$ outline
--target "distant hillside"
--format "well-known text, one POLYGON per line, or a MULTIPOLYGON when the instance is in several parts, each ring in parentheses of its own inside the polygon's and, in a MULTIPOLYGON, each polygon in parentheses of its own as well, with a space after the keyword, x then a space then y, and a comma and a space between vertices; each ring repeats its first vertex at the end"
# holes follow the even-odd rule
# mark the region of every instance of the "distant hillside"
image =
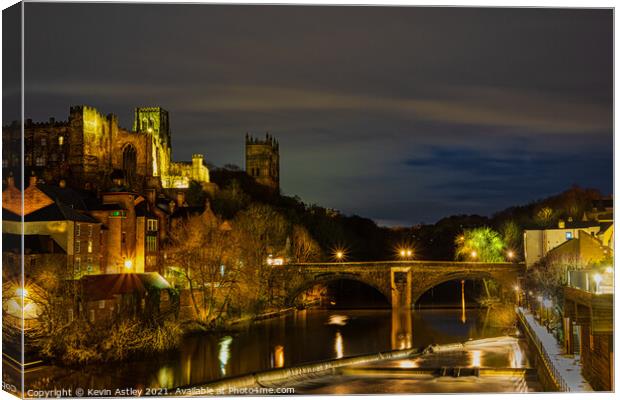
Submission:
POLYGON ((590 211, 597 202, 605 199, 597 189, 585 189, 575 186, 557 195, 535 201, 527 205, 510 207, 489 217, 477 215, 457 215, 446 217, 431 225, 421 225, 409 228, 394 228, 379 227, 373 220, 358 216, 346 216, 336 211, 319 206, 306 204, 297 196, 293 197, 277 194, 258 184, 242 170, 233 166, 225 168, 215 169, 211 171, 211 180, 220 186, 220 191, 210 200, 215 213, 227 219, 232 219, 241 210, 256 202, 270 205, 287 218, 289 222, 304 226, 320 246, 327 260, 335 248, 340 247, 348 249, 348 260, 376 260, 395 259, 396 249, 402 244, 407 244, 415 249, 415 258, 433 260, 454 260, 454 240, 463 230, 484 226, 488 226, 503 234, 513 237, 511 246, 518 255, 522 250, 522 229, 546 225, 555 225, 559 219, 567 219, 581 220, 585 212, 590 211))

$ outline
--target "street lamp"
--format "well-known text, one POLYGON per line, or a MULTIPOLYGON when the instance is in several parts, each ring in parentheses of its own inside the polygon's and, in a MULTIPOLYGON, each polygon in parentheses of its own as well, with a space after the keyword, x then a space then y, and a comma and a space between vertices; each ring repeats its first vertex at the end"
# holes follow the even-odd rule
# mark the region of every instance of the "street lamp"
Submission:
POLYGON ((413 252, 411 249, 407 248, 400 248, 398 251, 398 255, 403 259, 408 259, 412 257, 413 253, 413 252))
POLYGON ((507 257, 510 261, 511 260, 514 258, 514 252, 511 250, 510 249, 507 253, 507 257))
POLYGON ((477 256, 477 252, 474 250, 473 252, 472 250, 470 254, 472 259, 475 259, 477 256))
POLYGON ((133 263, 131 259, 126 259, 124 262, 124 267, 129 270, 132 269, 133 265, 133 263))

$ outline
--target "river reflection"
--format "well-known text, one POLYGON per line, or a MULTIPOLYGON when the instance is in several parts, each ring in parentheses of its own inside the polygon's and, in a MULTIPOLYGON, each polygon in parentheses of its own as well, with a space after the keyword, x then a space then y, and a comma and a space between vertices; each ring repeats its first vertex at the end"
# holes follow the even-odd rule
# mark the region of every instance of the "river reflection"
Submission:
POLYGON ((281 317, 256 323, 244 330, 225 334, 203 334, 186 337, 179 350, 171 354, 134 362, 93 366, 71 372, 55 367, 49 367, 26 376, 34 387, 44 386, 40 380, 37 386, 37 376, 56 375, 55 384, 64 387, 102 388, 128 387, 174 387, 198 384, 226 377, 275 368, 287 367, 304 363, 398 349, 421 348, 433 343, 440 344, 501 335, 502 331, 486 326, 484 319, 485 313, 477 309, 467 309, 466 323, 462 323, 462 309, 455 309, 403 311, 376 310, 310 310, 296 311, 281 317))

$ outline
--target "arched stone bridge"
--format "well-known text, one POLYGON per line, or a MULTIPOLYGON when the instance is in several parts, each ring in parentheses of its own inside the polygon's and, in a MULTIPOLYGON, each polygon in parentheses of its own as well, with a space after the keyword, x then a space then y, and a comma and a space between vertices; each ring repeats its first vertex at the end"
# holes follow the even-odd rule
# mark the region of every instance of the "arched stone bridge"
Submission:
POLYGON ((342 279, 359 281, 374 288, 383 294, 394 307, 412 307, 426 291, 442 283, 453 280, 492 279, 499 284, 504 296, 510 294, 514 297, 514 288, 518 283, 518 278, 525 272, 525 265, 516 263, 452 262, 448 261, 385 261, 381 262, 345 262, 323 263, 303 263, 274 266, 274 283, 285 297, 288 304, 293 304, 297 296, 316 285, 342 279))

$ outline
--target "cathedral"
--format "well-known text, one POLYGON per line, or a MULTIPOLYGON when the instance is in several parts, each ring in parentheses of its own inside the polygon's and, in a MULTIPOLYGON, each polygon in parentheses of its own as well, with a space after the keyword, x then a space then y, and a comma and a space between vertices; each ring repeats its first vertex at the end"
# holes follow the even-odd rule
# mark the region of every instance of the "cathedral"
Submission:
MULTIPOLYGON (((35 175, 51 185, 64 180, 69 186, 90 190, 107 190, 121 183, 132 190, 186 188, 192 180, 209 187, 209 173, 202 154, 194 154, 191 161, 174 163, 171 159, 171 136, 168 112, 161 107, 143 107, 135 109, 132 131, 120 127, 115 114, 104 116, 97 109, 87 106, 75 106, 70 108, 68 121, 55 121, 52 117, 48 122, 34 123, 28 119, 24 125, 24 170, 27 175, 35 175)), ((17 122, 3 128, 3 169, 17 177, 21 169, 21 127, 17 122)))

